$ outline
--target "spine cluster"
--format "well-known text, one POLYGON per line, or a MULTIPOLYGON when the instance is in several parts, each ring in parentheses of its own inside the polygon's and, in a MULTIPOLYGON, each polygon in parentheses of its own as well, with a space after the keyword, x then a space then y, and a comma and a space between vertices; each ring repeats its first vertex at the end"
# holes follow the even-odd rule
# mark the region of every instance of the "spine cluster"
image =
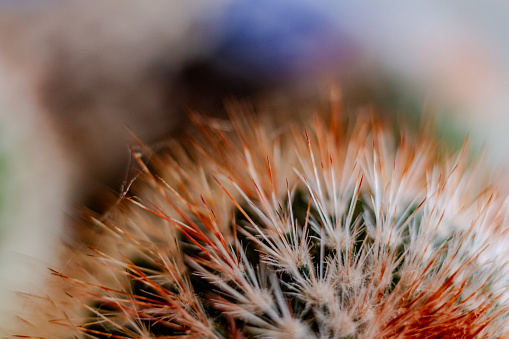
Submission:
POLYGON ((91 221, 101 230, 99 245, 74 256, 82 269, 79 274, 52 271, 68 294, 66 303, 77 305, 75 313, 60 309, 51 324, 69 329, 70 336, 89 338, 280 338, 501 338, 509 336, 507 267, 509 216, 506 196, 480 164, 469 160, 465 147, 459 154, 449 154, 429 138, 429 134, 397 131, 370 114, 345 115, 332 103, 332 114, 317 115, 312 122, 294 126, 278 126, 267 118, 251 119, 240 105, 233 109, 235 116, 228 123, 196 117, 197 132, 183 144, 171 144, 146 167, 140 159, 143 169, 112 219, 91 221))

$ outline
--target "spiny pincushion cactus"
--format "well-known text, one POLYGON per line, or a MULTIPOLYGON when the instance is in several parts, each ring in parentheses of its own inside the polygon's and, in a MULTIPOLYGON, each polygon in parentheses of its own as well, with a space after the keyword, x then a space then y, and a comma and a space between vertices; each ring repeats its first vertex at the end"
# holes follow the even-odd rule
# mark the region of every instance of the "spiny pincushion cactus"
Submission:
POLYGON ((253 120, 243 113, 247 109, 238 104, 233 110, 237 117, 228 122, 196 118, 199 132, 182 144, 173 143, 145 166, 134 151, 143 169, 119 206, 115 217, 90 220, 100 235, 92 248, 68 256, 63 270, 54 271, 56 286, 67 294, 60 299, 53 297, 56 311, 46 308, 43 313, 52 313, 51 325, 70 331, 65 335, 89 338, 463 338, 493 338, 509 336, 506 267, 509 216, 506 195, 491 184, 490 174, 477 163, 469 161, 465 150, 454 156, 429 139, 429 133, 397 130, 371 114, 341 115, 337 103, 331 102, 332 114, 317 115, 313 121, 295 126, 279 125, 265 115, 253 120))

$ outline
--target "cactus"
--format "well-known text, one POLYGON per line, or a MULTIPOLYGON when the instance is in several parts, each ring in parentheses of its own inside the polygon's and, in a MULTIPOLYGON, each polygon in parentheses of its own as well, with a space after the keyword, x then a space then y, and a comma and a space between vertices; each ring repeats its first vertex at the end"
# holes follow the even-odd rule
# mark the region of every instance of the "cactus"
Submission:
POLYGON ((343 113, 338 102, 332 100, 312 119, 292 125, 278 123, 267 115, 250 116, 247 104, 230 104, 231 119, 224 121, 193 116, 197 129, 182 143, 169 143, 146 161, 147 152, 132 151, 142 170, 128 186, 114 214, 108 218, 90 217, 89 228, 99 235, 90 248, 71 251, 71 269, 53 270, 54 284, 66 292, 65 302, 52 301, 56 310, 50 323, 69 330, 68 335, 87 338, 427 338, 495 338, 508 336, 507 245, 507 196, 480 160, 471 160, 466 145, 457 154, 446 149, 425 129, 418 131, 397 126, 370 112, 343 113))

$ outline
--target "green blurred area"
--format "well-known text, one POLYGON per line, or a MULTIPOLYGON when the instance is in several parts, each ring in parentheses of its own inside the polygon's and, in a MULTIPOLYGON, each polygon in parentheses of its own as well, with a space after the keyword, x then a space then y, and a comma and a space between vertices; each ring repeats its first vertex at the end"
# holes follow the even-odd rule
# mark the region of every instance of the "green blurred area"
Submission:
POLYGON ((7 156, 2 148, 0 148, 0 243, 4 237, 6 229, 5 221, 5 205, 7 193, 8 167, 7 156))
POLYGON ((4 242, 5 236, 8 231, 8 213, 6 209, 7 204, 9 195, 9 191, 13 190, 9 186, 9 178, 11 178, 11 171, 12 165, 9 160, 11 158, 10 155, 12 151, 9 146, 10 143, 8 141, 11 139, 3 125, 0 125, 0 245, 4 242))

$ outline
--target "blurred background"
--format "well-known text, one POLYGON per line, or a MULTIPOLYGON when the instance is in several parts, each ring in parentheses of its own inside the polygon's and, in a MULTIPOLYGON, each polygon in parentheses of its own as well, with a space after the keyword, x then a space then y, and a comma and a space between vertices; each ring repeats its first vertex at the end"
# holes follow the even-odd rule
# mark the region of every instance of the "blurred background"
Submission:
POLYGON ((368 104, 375 102, 383 110, 409 116, 430 112, 436 115, 437 130, 447 142, 459 145, 468 134, 475 151, 485 144, 490 162, 485 166, 507 166, 509 162, 509 32, 509 5, 502 3, 393 4, 389 3, 364 4, 353 1, 259 1, 199 0, 165 2, 119 1, 0 0, 0 301, 2 314, 22 313, 23 306, 13 301, 13 289, 39 294, 49 266, 55 267, 59 239, 65 237, 75 206, 83 204, 101 212, 105 186, 117 192, 128 168, 130 131, 149 144, 168 136, 178 136, 186 124, 186 110, 191 107, 203 112, 222 114, 222 100, 231 96, 252 99, 278 95, 304 100, 321 94, 330 82, 339 83, 347 100, 368 104))

